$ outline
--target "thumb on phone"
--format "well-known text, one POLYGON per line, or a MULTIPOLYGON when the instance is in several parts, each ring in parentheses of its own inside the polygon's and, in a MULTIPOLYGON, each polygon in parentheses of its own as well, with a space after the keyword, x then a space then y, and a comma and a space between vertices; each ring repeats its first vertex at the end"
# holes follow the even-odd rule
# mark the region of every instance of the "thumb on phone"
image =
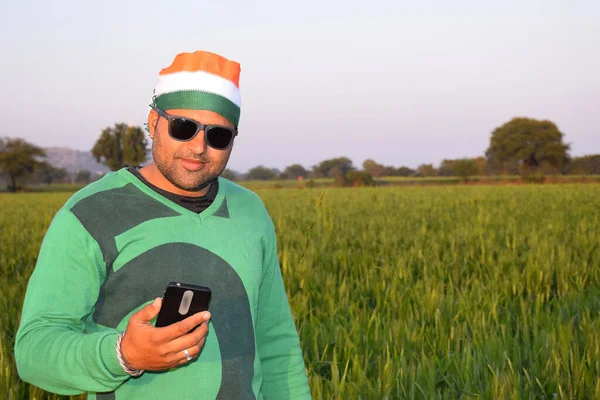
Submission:
POLYGON ((149 322, 158 315, 161 308, 162 302, 162 298, 156 298, 153 302, 145 306, 136 313, 137 322, 144 323, 149 322))

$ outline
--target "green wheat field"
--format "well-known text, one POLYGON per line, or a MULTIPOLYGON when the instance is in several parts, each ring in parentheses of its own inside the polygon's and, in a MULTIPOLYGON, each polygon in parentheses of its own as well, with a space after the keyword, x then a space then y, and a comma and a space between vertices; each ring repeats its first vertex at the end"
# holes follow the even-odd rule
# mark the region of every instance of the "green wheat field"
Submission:
MULTIPOLYGON (((600 184, 554 185, 284 189, 257 189, 274 219, 277 231, 280 261, 302 345, 313 398, 322 399, 600 399, 600 184)), ((27 281, 34 266, 41 241, 55 211, 69 198, 69 193, 0 194, 0 397, 11 399, 60 399, 21 382, 16 373, 12 349, 27 281)))

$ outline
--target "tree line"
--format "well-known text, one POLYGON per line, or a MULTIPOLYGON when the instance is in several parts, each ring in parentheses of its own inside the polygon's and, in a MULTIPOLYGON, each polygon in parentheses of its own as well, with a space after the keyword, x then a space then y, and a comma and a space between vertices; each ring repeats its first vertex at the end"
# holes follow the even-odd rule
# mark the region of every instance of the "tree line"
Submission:
MULTIPOLYGON (((552 121, 518 117, 496 128, 490 136, 490 144, 483 155, 474 158, 444 159, 438 166, 423 164, 414 169, 406 166, 395 167, 381 164, 371 159, 363 161, 362 169, 357 168, 349 158, 342 156, 325 160, 309 168, 299 164, 290 165, 282 171, 262 165, 252 168, 245 174, 226 169, 222 176, 233 180, 253 180, 334 178, 340 185, 374 185, 375 179, 385 177, 417 177, 458 176, 466 180, 473 176, 504 175, 540 176, 561 174, 594 175, 600 174, 600 153, 571 158, 569 144, 564 143, 564 135, 552 121)), ((44 150, 20 138, 0 138, 0 173, 4 176, 9 191, 17 191, 23 183, 75 183, 86 184, 101 177, 86 170, 70 173, 63 168, 57 168, 46 163, 44 150)), ((92 154, 96 160, 114 171, 128 165, 143 165, 149 158, 148 144, 142 128, 125 124, 115 124, 115 126, 105 128, 92 149, 92 154)))
MULTIPOLYGON (((373 178, 392 177, 459 177, 465 179, 476 176, 524 175, 522 166, 517 162, 509 162, 504 164, 503 168, 491 168, 484 156, 474 158, 444 159, 437 167, 433 164, 421 164, 415 169, 405 166, 396 167, 383 165, 371 159, 364 161, 360 170, 355 167, 350 159, 346 157, 339 157, 323 161, 309 170, 298 163, 287 167, 282 171, 275 168, 268 168, 262 165, 252 168, 246 174, 230 170, 226 170, 223 175, 229 179, 238 180, 265 180, 288 179, 298 180, 329 177, 334 178, 341 176, 350 171, 364 172, 373 178)), ((600 154, 571 158, 564 168, 560 169, 549 165, 544 165, 534 171, 539 175, 600 175, 600 154)))
POLYGON ((466 180, 470 177, 496 175, 520 175, 525 177, 566 174, 600 174, 600 154, 572 158, 569 153, 570 145, 564 142, 564 135, 552 121, 518 117, 494 129, 491 135, 490 144, 484 155, 474 158, 444 159, 437 167, 432 164, 422 164, 415 169, 405 166, 396 167, 383 165, 371 159, 365 160, 362 165, 362 170, 357 171, 349 157, 338 157, 323 161, 309 169, 305 169, 302 165, 296 164, 287 167, 282 172, 262 166, 255 167, 243 175, 228 170, 230 177, 254 180, 285 179, 300 179, 326 177, 355 181, 369 182, 369 177, 375 178, 399 176, 408 177, 458 176, 466 180))

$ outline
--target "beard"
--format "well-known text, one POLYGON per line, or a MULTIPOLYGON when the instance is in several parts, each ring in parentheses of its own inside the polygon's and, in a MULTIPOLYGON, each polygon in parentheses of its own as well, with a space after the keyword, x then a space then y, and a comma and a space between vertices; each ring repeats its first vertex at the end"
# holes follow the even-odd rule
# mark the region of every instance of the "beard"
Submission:
POLYGON ((233 145, 226 151, 218 151, 219 157, 209 157, 207 153, 199 154, 191 154, 187 153, 183 150, 172 154, 162 151, 161 145, 159 137, 155 137, 152 148, 154 162, 161 174, 178 189, 194 192, 203 190, 217 180, 225 169, 229 159, 233 145), (179 161, 180 158, 200 161, 204 163, 204 167, 197 171, 191 171, 185 168, 179 161))

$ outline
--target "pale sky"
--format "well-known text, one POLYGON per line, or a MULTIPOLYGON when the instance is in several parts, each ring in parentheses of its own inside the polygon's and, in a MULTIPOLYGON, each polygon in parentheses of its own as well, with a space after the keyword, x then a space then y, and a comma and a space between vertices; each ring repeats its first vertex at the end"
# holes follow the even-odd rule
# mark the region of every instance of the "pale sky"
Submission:
POLYGON ((260 164, 281 169, 295 162, 309 167, 326 158, 348 155, 358 167, 368 157, 387 165, 416 167, 422 163, 439 163, 442 159, 483 155, 493 129, 516 116, 553 120, 565 134, 573 155, 600 153, 600 1, 348 1, 165 1, 1 1, 0 32, 0 104, 3 119, 0 136, 21 137, 42 146, 60 146, 89 151, 104 128, 123 121, 143 126, 159 70, 169 65, 177 53, 206 49, 241 63, 242 106, 240 132, 228 167, 241 172, 260 164))

